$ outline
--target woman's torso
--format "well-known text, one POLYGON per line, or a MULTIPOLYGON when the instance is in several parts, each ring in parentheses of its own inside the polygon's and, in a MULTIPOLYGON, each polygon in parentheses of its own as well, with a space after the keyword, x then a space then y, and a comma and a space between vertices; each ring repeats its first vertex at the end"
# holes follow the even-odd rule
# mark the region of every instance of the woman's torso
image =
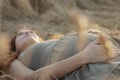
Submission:
POLYGON ((34 70, 35 70, 49 64, 62 60, 76 54, 78 52, 83 49, 84 49, 85 46, 86 46, 93 40, 84 41, 84 43, 87 43, 85 44, 81 43, 83 42, 80 43, 78 42, 80 42, 78 36, 78 34, 76 33, 72 33, 74 34, 70 34, 60 39, 54 40, 50 40, 40 43, 33 44, 32 46, 31 46, 26 50, 22 53, 20 55, 18 58, 21 62, 30 68, 34 70), (79 48, 79 45, 83 46, 84 45, 84 46, 83 48, 79 48))
MULTIPOLYGON (((87 34, 86 39, 81 39, 77 37, 79 36, 75 33, 76 34, 72 34, 65 36, 65 37, 58 40, 52 41, 49 42, 49 41, 42 43, 39 44, 35 44, 23 53, 20 55, 18 59, 27 66, 32 69, 35 70, 42 67, 47 65, 64 59, 73 55, 82 50, 91 42, 97 38, 93 35, 88 35, 87 34)), ((64 80, 68 79, 77 80, 103 80, 110 79, 108 78, 112 75, 113 77, 111 78, 115 77, 116 71, 119 67, 118 64, 113 64, 115 63, 114 62, 118 62, 120 59, 119 57, 113 61, 113 63, 103 63, 91 64, 85 65, 79 69, 78 69, 62 79, 64 80)), ((112 40, 115 45, 120 46, 113 40, 112 40)), ((118 71, 117 74, 118 76, 118 71)))

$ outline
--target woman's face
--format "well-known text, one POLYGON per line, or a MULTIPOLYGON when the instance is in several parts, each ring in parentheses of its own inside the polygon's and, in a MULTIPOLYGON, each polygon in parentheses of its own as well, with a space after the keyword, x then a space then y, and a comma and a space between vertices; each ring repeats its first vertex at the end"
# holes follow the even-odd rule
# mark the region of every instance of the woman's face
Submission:
POLYGON ((19 31, 16 37, 15 41, 16 51, 22 52, 24 50, 31 45, 35 43, 39 42, 39 37, 36 35, 37 34, 29 30, 22 30, 20 31, 19 31))

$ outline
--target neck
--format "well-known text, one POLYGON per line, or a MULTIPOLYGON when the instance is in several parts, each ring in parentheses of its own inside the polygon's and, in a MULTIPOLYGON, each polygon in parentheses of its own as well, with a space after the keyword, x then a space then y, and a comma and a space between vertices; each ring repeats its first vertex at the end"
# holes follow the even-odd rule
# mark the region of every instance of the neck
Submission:
POLYGON ((25 44, 26 45, 21 46, 20 50, 19 48, 17 52, 20 53, 24 51, 32 45, 38 42, 33 42, 29 43, 29 42, 25 44))

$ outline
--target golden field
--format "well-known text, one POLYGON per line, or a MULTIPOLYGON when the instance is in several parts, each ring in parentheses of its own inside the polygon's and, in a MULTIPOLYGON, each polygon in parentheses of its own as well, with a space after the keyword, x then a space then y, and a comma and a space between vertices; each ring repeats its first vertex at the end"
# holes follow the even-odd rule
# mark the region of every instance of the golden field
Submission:
POLYGON ((51 35, 56 34, 67 34, 67 33, 76 31, 76 25, 70 21, 74 18, 72 17, 71 19, 71 15, 68 14, 70 13, 77 12, 77 15, 75 16, 79 16, 79 19, 82 27, 86 26, 89 28, 96 28, 101 30, 105 32, 111 30, 114 32, 114 31, 119 32, 120 28, 119 25, 120 27, 120 7, 120 0, 0 0, 0 31, 7 32, 12 35, 13 34, 14 34, 16 30, 20 29, 22 27, 27 26, 31 29, 36 31, 43 39, 48 39, 51 35))

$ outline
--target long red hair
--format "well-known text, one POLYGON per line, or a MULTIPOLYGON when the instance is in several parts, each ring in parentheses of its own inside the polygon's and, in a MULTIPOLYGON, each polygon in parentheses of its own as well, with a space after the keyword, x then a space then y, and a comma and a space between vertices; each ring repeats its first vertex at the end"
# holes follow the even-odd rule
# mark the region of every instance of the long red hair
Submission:
POLYGON ((13 60, 17 58, 18 54, 14 51, 11 50, 11 39, 8 35, 4 33, 0 33, 0 70, 7 72, 10 64, 13 60))

